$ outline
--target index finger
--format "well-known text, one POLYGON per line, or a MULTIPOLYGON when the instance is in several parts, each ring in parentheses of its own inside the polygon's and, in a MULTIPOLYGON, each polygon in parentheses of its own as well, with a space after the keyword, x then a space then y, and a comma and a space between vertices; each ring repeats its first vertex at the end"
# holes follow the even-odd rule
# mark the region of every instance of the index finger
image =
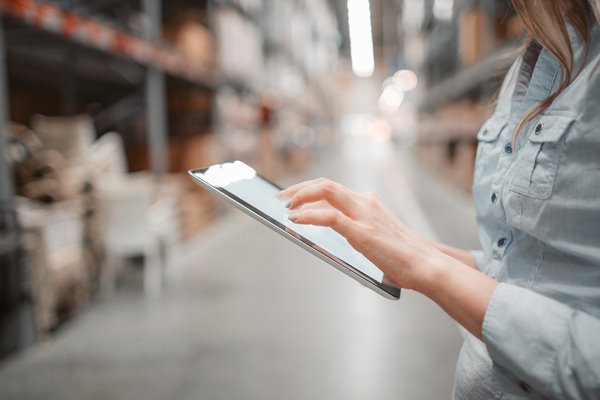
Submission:
POLYGON ((307 203, 313 203, 321 201, 325 201, 330 205, 348 215, 354 215, 357 210, 356 200, 354 197, 354 193, 342 185, 328 180, 321 180, 298 190, 288 203, 287 207, 290 209, 295 209, 302 206, 307 203))
POLYGON ((324 180, 324 178, 319 178, 310 180, 298 183, 291 186, 283 190, 277 194, 277 198, 281 200, 288 200, 292 198, 296 193, 304 188, 324 180))

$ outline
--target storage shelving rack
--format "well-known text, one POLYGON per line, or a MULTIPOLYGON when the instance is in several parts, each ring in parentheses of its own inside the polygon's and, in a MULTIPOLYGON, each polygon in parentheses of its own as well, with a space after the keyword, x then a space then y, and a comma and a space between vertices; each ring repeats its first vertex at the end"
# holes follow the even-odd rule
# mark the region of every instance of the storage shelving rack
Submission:
MULTIPOLYGON (((335 112, 334 106, 330 100, 330 90, 322 85, 305 65, 305 61, 296 54, 292 45, 281 38, 278 33, 269 30, 274 20, 283 18, 273 12, 280 5, 278 0, 262 0, 262 8, 244 7, 244 1, 234 0, 209 0, 208 6, 211 29, 217 36, 217 30, 214 25, 216 20, 215 15, 221 11, 232 12, 255 28, 260 36, 260 46, 262 53, 262 58, 265 63, 272 58, 277 58, 284 61, 285 65, 290 67, 297 71, 306 84, 307 91, 314 100, 310 101, 303 97, 280 96, 278 100, 279 106, 275 113, 282 111, 300 116, 310 121, 311 126, 317 127, 322 126, 326 127, 331 126, 335 112)), ((230 75, 225 71, 221 71, 221 79, 216 91, 225 88, 234 90, 240 98, 247 97, 259 99, 267 92, 272 93, 271 82, 271 77, 264 73, 261 82, 251 81, 247 77, 230 75)), ((296 11, 301 8, 306 13, 305 0, 295 0, 285 3, 294 7, 296 11)), ((217 106, 213 106, 213 110, 217 110, 213 119, 215 126, 219 125, 221 121, 217 106)), ((328 4, 328 11, 333 16, 332 6, 328 4)), ((240 121, 240 127, 244 129, 247 123, 240 121)), ((289 21, 284 23, 289 30, 289 21)), ((311 32, 314 36, 314 25, 311 32)))
MULTIPOLYGON (((181 16, 188 19, 187 10, 194 8, 192 23, 198 22, 216 37, 213 24, 215 11, 227 8, 251 23, 261 36, 260 50, 263 57, 280 57, 301 73, 314 100, 281 96, 280 110, 302 116, 309 122, 331 119, 332 113, 326 87, 312 81, 313 76, 306 63, 290 44, 272 39, 266 31, 267 11, 282 4, 277 0, 250 1, 245 0, 45 0, 0 0, 0 137, 0 198, 3 202, 0 226, 1 275, 11 269, 17 271, 19 244, 13 201, 13 184, 5 157, 8 121, 27 123, 32 112, 67 115, 85 112, 92 114, 99 135, 113 129, 122 133, 123 139, 148 145, 147 159, 129 160, 131 169, 150 168, 158 177, 170 169, 167 160, 171 144, 178 145, 189 134, 198 135, 210 132, 219 122, 215 109, 215 93, 222 89, 232 89, 240 95, 260 99, 268 88, 265 84, 269 78, 263 70, 259 79, 230 75, 212 59, 199 63, 187 58, 183 52, 164 40, 161 32, 181 16), (193 103, 191 111, 171 100, 181 100, 190 91, 198 91, 200 103, 193 103), (16 87, 21 97, 13 98, 16 87)), ((21 324, 21 331, 6 332, 4 326, 19 326, 19 320, 26 320, 26 310, 15 310, 10 317, 13 323, 5 324, 0 317, 0 340, 12 342, 13 347, 22 347, 28 343, 16 343, 27 329, 21 324)), ((0 303, 7 294, 17 299, 22 294, 5 292, 3 287, 16 288, 21 277, 14 275, 11 282, 0 279, 0 303)), ((308 0, 289 1, 295 11, 304 12, 308 0)), ((314 22, 309 19, 309 40, 318 40, 314 22)), ((235 44, 231 50, 234 54, 241 49, 235 44)), ((285 21, 281 28, 290 30, 289 24, 285 21)), ((264 111, 257 107, 257 115, 264 111)))
MULTIPOLYGON (((489 100, 491 104, 491 97, 497 92, 500 80, 515 60, 519 49, 523 45, 519 40, 504 45, 474 65, 459 70, 455 73, 429 88, 418 104, 419 109, 424 115, 434 112, 440 107, 450 103, 466 99, 489 100)), ((477 120, 464 123, 422 123, 420 129, 420 138, 424 140, 460 140, 472 141, 483 121, 477 120)))
POLYGON ((514 38, 506 42, 496 37, 496 24, 506 24, 513 17, 509 0, 456 0, 454 4, 452 21, 439 21, 434 18, 431 7, 425 10, 427 16, 423 29, 423 36, 427 39, 429 56, 418 68, 424 73, 427 87, 418 104, 419 111, 426 115, 434 112, 442 106, 462 100, 491 101, 496 94, 503 76, 514 61, 523 42, 521 38, 514 38), (463 64, 459 57, 460 47, 469 47, 464 43, 460 43, 467 35, 460 37, 461 23, 461 15, 470 10, 476 10, 482 14, 487 15, 488 19, 479 23, 478 34, 484 38, 470 38, 471 45, 483 47, 478 51, 478 59, 471 64, 463 64), (488 41, 485 47, 478 43, 482 41, 488 41), (438 48, 441 46, 446 47, 444 51, 438 48))
POLYGON ((424 111, 432 110, 443 104, 469 95, 471 92, 475 91, 495 77, 499 77, 506 72, 515 59, 516 53, 522 44, 515 42, 503 46, 473 66, 462 69, 442 81, 427 89, 427 93, 421 100, 419 104, 419 108, 424 111))
MULTIPOLYGON (((22 278, 19 266, 19 235, 13 201, 14 194, 11 170, 6 158, 8 124, 11 119, 8 76, 34 87, 38 84, 59 88, 64 113, 77 113, 77 97, 85 94, 78 93, 73 79, 79 79, 84 86, 93 80, 93 85, 87 87, 109 99, 109 106, 100 113, 102 119, 109 125, 127 115, 134 109, 145 113, 146 136, 149 150, 150 169, 158 176, 167 172, 167 142, 168 130, 166 106, 166 80, 179 82, 205 90, 211 90, 219 79, 213 66, 190 61, 177 49, 162 40, 161 0, 143 0, 134 2, 143 16, 140 30, 136 32, 121 26, 115 21, 93 14, 102 4, 95 2, 88 16, 85 7, 92 3, 72 1, 63 8, 64 1, 22 0, 1 0, 0 5, 0 248, 1 271, 0 294, 4 319, 0 321, 0 338, 9 351, 27 345, 24 311, 19 305, 22 295, 20 289, 22 278), (20 63, 18 67, 9 66, 16 58, 20 63), (46 71, 40 74, 40 66, 46 67, 46 71), (118 86, 117 95, 110 92, 118 86), (143 104, 137 99, 143 94, 143 104)), ((102 5, 111 7, 106 0, 102 5)))
POLYGON ((494 99, 498 92, 503 77, 517 57, 524 40, 520 25, 509 0, 454 0, 452 18, 442 19, 435 16, 432 2, 424 2, 424 20, 418 31, 411 34, 424 45, 424 56, 415 67, 420 75, 423 89, 417 105, 420 120, 417 136, 417 151, 424 161, 466 192, 470 191, 477 140, 476 133, 491 113, 494 99))

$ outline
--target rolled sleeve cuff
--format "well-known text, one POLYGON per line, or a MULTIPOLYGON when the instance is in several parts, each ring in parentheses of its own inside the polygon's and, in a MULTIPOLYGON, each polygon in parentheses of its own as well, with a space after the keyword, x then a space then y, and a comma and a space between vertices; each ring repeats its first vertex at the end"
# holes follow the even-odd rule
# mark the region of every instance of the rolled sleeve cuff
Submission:
POLYGON ((555 354, 568 331, 567 321, 569 317, 570 311, 567 307, 553 300, 527 289, 509 284, 500 283, 495 290, 485 314, 482 329, 483 340, 494 363, 508 369, 542 393, 547 391, 547 386, 552 380, 556 367, 555 354))

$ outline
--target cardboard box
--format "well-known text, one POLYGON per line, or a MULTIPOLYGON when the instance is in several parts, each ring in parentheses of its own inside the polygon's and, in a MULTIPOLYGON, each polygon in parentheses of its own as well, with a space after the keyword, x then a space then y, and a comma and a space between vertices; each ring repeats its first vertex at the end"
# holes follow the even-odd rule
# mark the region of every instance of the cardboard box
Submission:
POLYGON ((210 92, 196 89, 178 89, 168 91, 167 107, 170 115, 179 115, 189 113, 205 112, 209 114, 210 110, 212 97, 210 92))
POLYGON ((468 66, 474 65, 484 57, 490 50, 494 48, 496 43, 495 34, 495 28, 491 17, 484 9, 472 8, 463 12, 459 18, 459 57, 463 65, 468 66))
POLYGON ((219 150, 215 134, 205 133, 204 134, 187 137, 182 138, 179 142, 179 161, 175 171, 186 172, 191 169, 211 165, 217 163, 219 150))
POLYGON ((181 51, 190 62, 195 62, 203 64, 209 64, 213 62, 213 37, 209 30, 197 21, 193 13, 190 15, 181 15, 175 18, 171 21, 163 26, 163 34, 164 38, 171 42, 177 49, 181 51))

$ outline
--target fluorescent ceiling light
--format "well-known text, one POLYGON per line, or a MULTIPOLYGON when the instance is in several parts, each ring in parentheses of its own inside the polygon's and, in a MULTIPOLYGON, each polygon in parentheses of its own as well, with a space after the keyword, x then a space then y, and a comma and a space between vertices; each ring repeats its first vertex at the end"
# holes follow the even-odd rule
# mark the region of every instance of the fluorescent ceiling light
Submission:
POLYGON ((348 10, 352 68, 355 75, 359 77, 370 77, 374 71, 374 63, 373 46, 369 0, 348 0, 347 4, 348 10))
POLYGON ((404 6, 402 14, 402 25, 406 31, 411 32, 416 32, 420 30, 422 25, 425 14, 425 2, 422 0, 404 0, 404 6))
POLYGON ((437 19, 444 20, 448 21, 452 19, 453 10, 453 6, 454 0, 435 0, 433 7, 433 11, 434 15, 437 19))

